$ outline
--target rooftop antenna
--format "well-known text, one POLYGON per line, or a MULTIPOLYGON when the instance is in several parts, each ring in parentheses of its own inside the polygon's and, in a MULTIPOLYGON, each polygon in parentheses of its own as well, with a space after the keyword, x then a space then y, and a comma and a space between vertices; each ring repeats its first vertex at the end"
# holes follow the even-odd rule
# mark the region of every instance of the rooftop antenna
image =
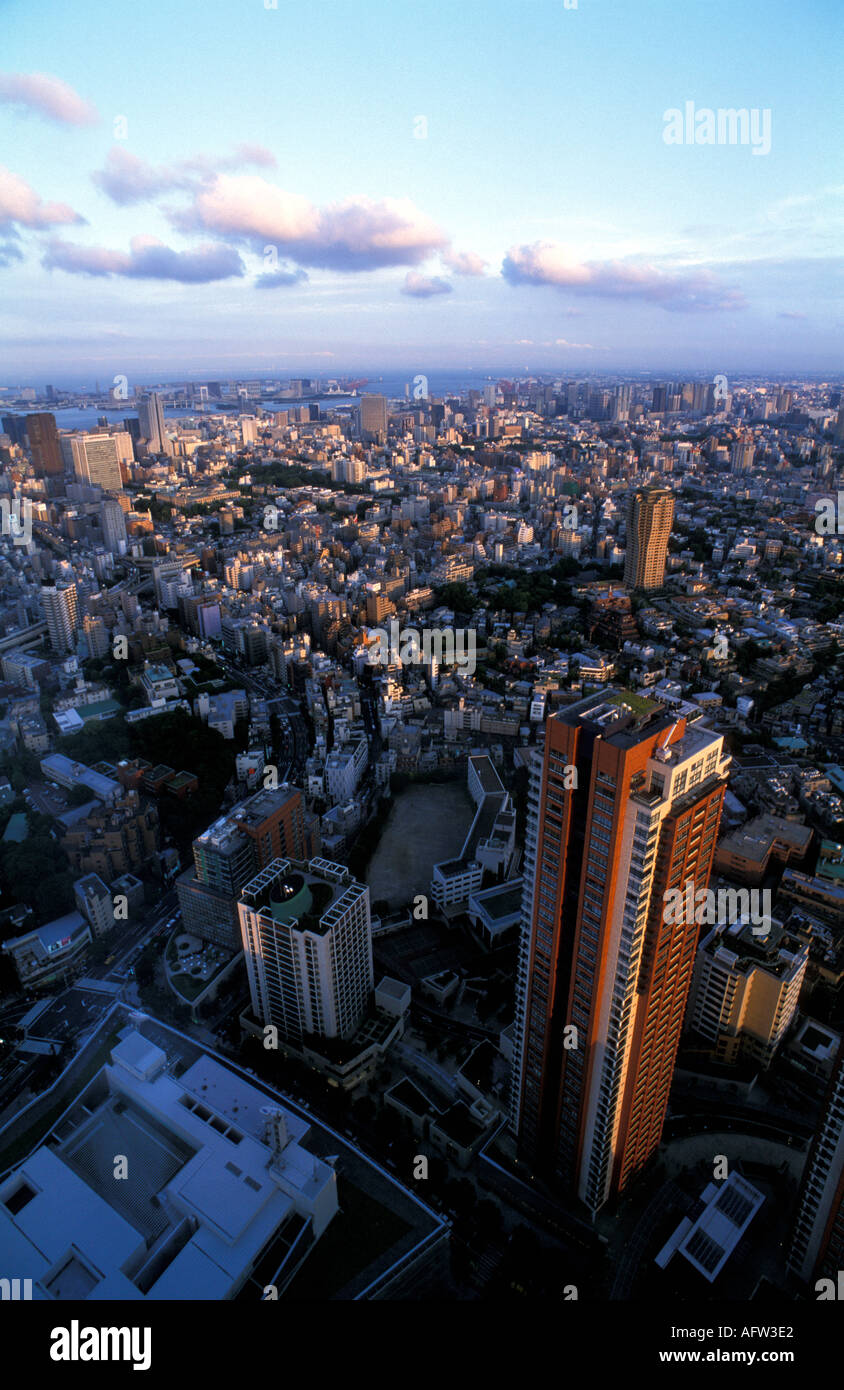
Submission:
POLYGON ((280 1170, 283 1166, 283 1151, 289 1140, 287 1129, 285 1113, 281 1108, 273 1105, 267 1105, 260 1108, 261 1115, 265 1117, 263 1135, 264 1141, 271 1150, 272 1154, 270 1166, 280 1170))
POLYGON ((672 735, 680 722, 678 718, 674 723, 669 730, 663 743, 656 751, 656 756, 662 761, 668 761, 671 755, 671 751, 669 747, 672 735))

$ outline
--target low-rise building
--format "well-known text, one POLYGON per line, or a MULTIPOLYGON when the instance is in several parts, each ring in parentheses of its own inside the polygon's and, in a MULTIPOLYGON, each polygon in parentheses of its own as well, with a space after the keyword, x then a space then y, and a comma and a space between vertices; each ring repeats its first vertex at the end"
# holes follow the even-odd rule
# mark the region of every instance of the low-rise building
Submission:
POLYGON ((80 912, 74 911, 34 929, 22 936, 5 941, 2 948, 12 960, 23 988, 27 990, 46 989, 66 984, 84 971, 88 947, 92 940, 91 928, 80 912))

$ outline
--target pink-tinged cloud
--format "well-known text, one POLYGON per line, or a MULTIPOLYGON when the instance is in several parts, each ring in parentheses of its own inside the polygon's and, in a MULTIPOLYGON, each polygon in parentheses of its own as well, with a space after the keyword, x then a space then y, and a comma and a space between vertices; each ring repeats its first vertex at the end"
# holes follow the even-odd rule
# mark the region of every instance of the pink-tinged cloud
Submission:
POLYGON ((277 163, 271 152, 260 146, 240 144, 230 156, 198 156, 168 165, 156 166, 120 146, 114 146, 107 155, 105 167, 92 175, 93 180, 111 200, 120 205, 127 205, 156 197, 165 192, 176 190, 195 192, 222 172, 236 170, 253 165, 272 167, 277 163))
POLYGON ((416 265, 449 243, 443 233, 408 200, 354 198, 321 209, 300 195, 282 190, 256 175, 220 176, 211 187, 198 192, 191 207, 172 215, 173 223, 182 230, 199 230, 247 242, 260 252, 269 244, 300 265, 344 271, 365 271, 389 266, 416 265))
POLYGON ((7 230, 16 225, 36 229, 43 229, 62 224, 80 223, 85 220, 67 204, 44 202, 28 183, 4 166, 0 166, 0 230, 7 230))
POLYGON ((1 73, 0 78, 0 102, 39 114, 57 122, 74 126, 85 126, 95 124, 100 120, 95 107, 84 99, 70 86, 54 76, 38 73, 1 73))
POLYGON ((100 277, 115 275, 127 278, 168 280, 188 284, 201 284, 244 275, 245 268, 240 256, 233 248, 220 245, 208 245, 182 252, 176 251, 152 238, 138 236, 132 239, 129 253, 98 247, 85 247, 55 239, 50 242, 42 262, 46 269, 58 269, 69 273, 100 277))
POLYGON ((489 263, 477 254, 472 252, 456 252, 448 250, 442 254, 442 259, 445 265, 454 273, 461 276, 474 277, 484 276, 489 263))
POLYGON ((427 298, 450 293, 454 290, 452 284, 442 277, 426 276, 414 271, 408 271, 401 292, 412 297, 427 298))
POLYGON ((502 265, 502 276, 513 285, 549 286, 576 294, 623 300, 643 300, 675 312, 714 312, 742 309, 746 302, 740 290, 725 285, 709 270, 667 272, 648 264, 626 261, 574 262, 563 247, 553 242, 537 242, 527 245, 511 247, 502 265))

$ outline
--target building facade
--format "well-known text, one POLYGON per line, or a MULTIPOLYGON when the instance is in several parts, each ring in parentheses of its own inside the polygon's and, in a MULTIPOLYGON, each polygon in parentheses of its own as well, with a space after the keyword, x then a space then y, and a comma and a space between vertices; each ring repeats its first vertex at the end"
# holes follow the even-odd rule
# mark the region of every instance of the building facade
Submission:
POLYGON ((369 889, 353 880, 347 868, 316 857, 306 865, 277 859, 245 886, 238 909, 254 1016, 265 1026, 275 1025, 281 1038, 299 1045, 306 1037, 347 1039, 353 1036, 364 1018, 374 987, 369 889))
POLYGON ((624 581, 629 588, 648 590, 661 587, 664 581, 668 545, 674 514, 674 495, 670 490, 661 488, 645 488, 631 493, 627 507, 627 547, 625 560, 624 581))
POLYGON ((729 763, 720 736, 667 713, 661 705, 619 690, 588 697, 547 721, 544 755, 534 758, 530 790, 510 1118, 522 1152, 553 1179, 572 1190, 593 1212, 622 1189, 648 1161, 659 1144, 697 945, 698 927, 694 921, 675 921, 665 905, 668 891, 691 882, 694 892, 708 883, 729 763))

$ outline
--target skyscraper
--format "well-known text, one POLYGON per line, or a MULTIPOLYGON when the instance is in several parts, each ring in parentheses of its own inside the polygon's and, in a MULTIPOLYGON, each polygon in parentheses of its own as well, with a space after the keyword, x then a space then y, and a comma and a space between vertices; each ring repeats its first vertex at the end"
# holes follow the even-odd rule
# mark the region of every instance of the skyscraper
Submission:
POLYGON ((364 440, 381 443, 386 441, 387 433, 387 400, 383 395, 367 394, 361 397, 359 411, 361 436, 364 440))
POLYGON ((803 1175, 789 1261, 790 1268, 803 1281, 808 1282, 822 1277, 837 1280, 839 1271, 844 1268, 844 1043, 839 1050, 822 1117, 812 1145, 803 1175))
POLYGON ((661 587, 664 581, 667 552, 674 512, 674 495, 669 489, 649 487, 634 491, 628 496, 627 513, 627 548, 625 561, 624 582, 631 588, 648 590, 661 587))
POLYGON ((86 638, 89 656, 94 659, 104 658, 110 650, 110 634, 102 617, 85 614, 82 620, 82 627, 86 638))
POLYGON ((121 453, 131 455, 131 445, 127 435, 93 434, 82 434, 63 437, 62 442, 62 452, 66 461, 71 465, 77 480, 114 492, 121 491, 123 486, 123 477, 120 463, 121 453))
POLYGON ((141 436, 147 440, 150 452, 157 454, 172 454, 172 446, 166 430, 163 408, 158 394, 153 392, 137 401, 141 436))
POLYGON ((543 758, 535 757, 530 792, 510 1118, 521 1150, 543 1173, 575 1192, 593 1212, 625 1187, 658 1148, 694 961, 699 925, 665 906, 668 890, 707 887, 729 765, 722 737, 629 692, 612 690, 588 697, 548 720, 543 758))
POLYGON ((353 880, 347 867, 321 859, 313 859, 307 864, 276 859, 244 888, 238 910, 254 1017, 264 1026, 275 1025, 283 1039, 297 1045, 307 1036, 345 1039, 354 1035, 363 1020, 374 985, 369 889, 353 880))
POLYGON ((21 447, 25 447, 27 438, 26 421, 24 416, 6 415, 0 420, 4 433, 8 435, 12 443, 21 447))
POLYGON ((105 498, 99 511, 105 547, 113 554, 121 555, 126 553, 127 543, 127 537, 124 512, 118 501, 114 498, 105 498))
POLYGON ((752 469, 755 453, 755 442, 751 435, 740 434, 731 447, 731 472, 735 473, 748 471, 752 469))
POLYGON ((55 417, 52 413, 36 413, 26 415, 26 431, 29 441, 35 474, 40 477, 63 476, 64 466, 55 417))
POLYGON ((56 651, 65 652, 74 647, 78 621, 77 589, 75 582, 61 582, 55 585, 42 587, 41 594, 51 645, 56 651))

